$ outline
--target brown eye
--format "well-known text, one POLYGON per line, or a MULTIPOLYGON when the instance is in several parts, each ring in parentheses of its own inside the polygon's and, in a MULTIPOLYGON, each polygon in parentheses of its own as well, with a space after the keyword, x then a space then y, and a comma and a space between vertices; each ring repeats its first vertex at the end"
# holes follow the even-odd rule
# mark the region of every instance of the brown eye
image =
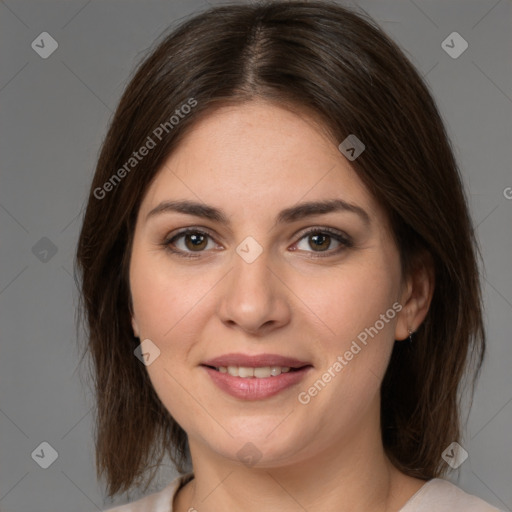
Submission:
POLYGON ((324 234, 316 234, 308 236, 310 247, 324 251, 328 249, 330 245, 331 241, 331 236, 324 234))
POLYGON ((309 252, 311 257, 326 257, 336 255, 346 249, 353 247, 352 239, 347 235, 342 232, 335 231, 330 228, 316 228, 303 233, 299 241, 296 245, 296 248, 302 251, 309 252), (334 248, 332 247, 333 243, 336 244, 334 248))
POLYGON ((187 248, 193 251, 199 251, 203 249, 207 246, 207 238, 204 234, 198 233, 186 233, 184 237, 185 244, 187 248))
POLYGON ((197 253, 197 256, 208 248, 208 243, 214 239, 207 233, 199 230, 189 229, 181 232, 163 241, 162 245, 170 252, 185 257, 196 257, 191 253, 197 253))

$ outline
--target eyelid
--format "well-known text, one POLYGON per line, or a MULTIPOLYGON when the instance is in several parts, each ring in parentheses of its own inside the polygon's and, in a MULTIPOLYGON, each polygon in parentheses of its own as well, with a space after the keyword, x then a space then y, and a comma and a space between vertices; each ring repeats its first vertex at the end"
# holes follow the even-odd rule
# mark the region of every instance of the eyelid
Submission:
POLYGON ((203 227, 189 226, 189 227, 178 229, 177 231, 173 232, 165 237, 165 240, 168 242, 178 237, 178 236, 193 233, 197 233, 209 236, 211 239, 215 240, 215 235, 207 228, 203 227))
POLYGON ((348 244, 348 243, 352 244, 352 238, 346 233, 344 231, 326 226, 315 226, 317 227, 307 228, 296 233, 293 237, 300 237, 299 240, 312 233, 323 233, 335 236, 341 238, 344 242, 348 244))

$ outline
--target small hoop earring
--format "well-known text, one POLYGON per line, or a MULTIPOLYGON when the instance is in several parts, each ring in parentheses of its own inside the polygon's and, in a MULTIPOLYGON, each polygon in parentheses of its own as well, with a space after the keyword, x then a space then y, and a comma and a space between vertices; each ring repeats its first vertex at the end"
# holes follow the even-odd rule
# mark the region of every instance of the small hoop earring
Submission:
POLYGON ((410 329, 408 329, 409 335, 409 342, 412 343, 413 339, 412 341, 412 336, 414 333, 414 331, 410 329))

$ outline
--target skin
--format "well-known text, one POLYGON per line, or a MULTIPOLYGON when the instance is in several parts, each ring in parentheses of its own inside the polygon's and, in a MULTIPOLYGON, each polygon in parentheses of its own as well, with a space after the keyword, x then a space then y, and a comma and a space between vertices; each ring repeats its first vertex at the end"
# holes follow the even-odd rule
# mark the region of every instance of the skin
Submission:
POLYGON ((412 276, 402 276, 399 255, 384 211, 366 189, 337 146, 311 118, 260 100, 221 108, 201 119, 175 150, 155 178, 142 201, 135 230, 130 266, 134 334, 142 340, 150 338, 162 352, 146 369, 161 401, 188 435, 195 478, 176 495, 173 507, 178 512, 194 507, 198 512, 242 510, 247 512, 264 510, 397 511, 425 482, 401 474, 385 456, 380 435, 380 387, 395 340, 403 340, 421 324, 429 308, 434 281, 428 267, 420 265, 412 276), (309 362, 314 368, 300 384, 264 400, 250 401, 233 398, 216 387, 200 364, 206 360, 229 352, 281 354, 309 362), (403 308, 306 406, 298 402, 298 393, 307 390, 349 347, 358 334, 374 324, 397 301, 403 308), (349 211, 316 215, 276 226, 273 221, 281 210, 302 202, 338 198, 366 210, 370 223, 349 211), (232 225, 177 212, 146 216, 162 201, 188 199, 223 209, 232 225), (187 226, 210 233, 198 251, 187 236, 174 240, 174 247, 195 257, 184 258, 165 250, 163 243, 187 226), (354 244, 347 248, 332 238, 318 242, 303 234, 309 228, 316 228, 319 235, 326 226, 347 234, 354 244), (250 265, 236 253, 237 246, 250 235, 262 246, 263 253, 250 265), (261 456, 256 466, 246 467, 236 454, 248 441, 255 445, 261 456))

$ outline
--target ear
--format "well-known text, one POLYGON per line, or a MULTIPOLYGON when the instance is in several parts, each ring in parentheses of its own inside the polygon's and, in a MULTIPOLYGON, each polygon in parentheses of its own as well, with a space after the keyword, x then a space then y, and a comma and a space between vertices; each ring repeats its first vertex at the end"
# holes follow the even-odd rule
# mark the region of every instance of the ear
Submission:
POLYGON ((138 324, 137 323, 133 314, 132 313, 131 320, 132 326, 134 334, 135 337, 138 338, 140 337, 138 324))
POLYGON ((430 253, 424 252, 415 259, 409 276, 406 277, 403 286, 400 301, 402 308, 399 314, 395 328, 395 340, 403 340, 409 337, 410 331, 415 332, 424 320, 428 312, 434 291, 435 283, 435 274, 433 261, 430 253))
POLYGON ((133 301, 131 296, 130 294, 129 301, 129 312, 131 317, 131 321, 132 327, 134 334, 135 337, 138 338, 140 337, 138 324, 135 318, 135 315, 133 309, 133 301))

